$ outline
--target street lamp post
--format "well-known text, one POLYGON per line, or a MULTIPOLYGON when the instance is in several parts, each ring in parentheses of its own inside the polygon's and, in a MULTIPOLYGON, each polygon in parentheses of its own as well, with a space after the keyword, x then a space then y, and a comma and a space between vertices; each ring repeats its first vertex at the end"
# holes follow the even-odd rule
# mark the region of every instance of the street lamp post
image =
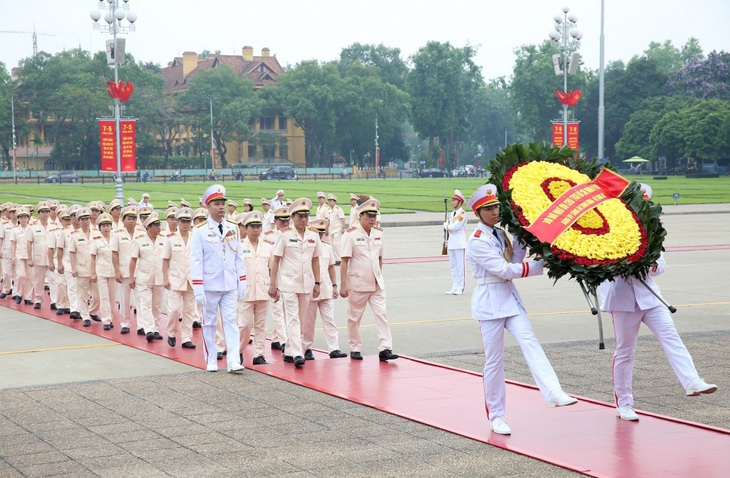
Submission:
MULTIPOLYGON (((129 11, 129 0, 107 0, 99 1, 96 10, 91 11, 90 16, 94 23, 94 28, 112 34, 112 42, 107 47, 111 54, 108 59, 113 62, 115 83, 118 84, 119 80, 118 68, 120 63, 117 59, 124 54, 124 40, 118 42, 116 35, 136 30, 134 23, 137 19, 137 14, 129 11), (103 17, 107 25, 98 22, 103 17), (128 25, 121 23, 126 18, 128 25)), ((124 203, 123 185, 121 173, 121 149, 120 126, 120 98, 114 98, 115 141, 116 145, 116 165, 117 169, 116 186, 116 198, 124 203)))
MULTIPOLYGON (((562 70, 558 64, 560 60, 559 55, 554 55, 553 59, 556 75, 563 75, 563 82, 564 92, 566 95, 568 91, 567 84, 567 78, 568 74, 575 74, 581 56, 577 52, 580 46, 579 42, 583 35, 581 31, 577 29, 577 16, 573 14, 568 14, 570 8, 566 6, 562 8, 563 15, 556 14, 554 17, 555 25, 555 29, 548 34, 555 48, 561 51, 562 55, 562 70)), ((563 146, 567 146, 568 126, 568 105, 563 103, 563 146)))

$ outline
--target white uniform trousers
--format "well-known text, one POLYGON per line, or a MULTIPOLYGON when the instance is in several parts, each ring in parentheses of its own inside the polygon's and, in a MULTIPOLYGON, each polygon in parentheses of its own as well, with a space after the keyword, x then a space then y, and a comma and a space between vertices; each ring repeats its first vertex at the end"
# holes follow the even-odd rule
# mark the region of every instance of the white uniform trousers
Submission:
POLYGON ((662 347, 670 364, 683 388, 687 388, 692 380, 698 377, 698 373, 687 349, 680 337, 666 307, 659 306, 646 310, 639 310, 632 312, 612 312, 616 344, 613 363, 614 390, 617 407, 633 404, 632 386, 633 368, 639 330, 642 322, 650 329, 662 347))
POLYGON ((13 264, 12 258, 6 258, 4 254, 2 261, 2 292, 8 294, 13 287, 12 281, 13 281, 14 270, 15 268, 13 264))
POLYGON ((58 297, 57 285, 56 281, 57 277, 55 271, 50 271, 46 266, 46 281, 49 287, 49 291, 50 301, 52 304, 56 304, 58 297))
POLYGON ((306 320, 306 316, 311 298, 311 293, 301 293, 280 291, 281 299, 283 305, 287 338, 285 355, 292 357, 303 356, 304 352, 302 348, 302 331, 301 324, 306 320))
POLYGON ((55 275, 56 295, 56 305, 57 309, 69 309, 70 307, 69 300, 66 283, 65 275, 60 273, 56 269, 51 273, 55 275))
POLYGON ((162 285, 152 286, 141 284, 136 284, 136 294, 139 304, 137 311, 137 329, 142 328, 146 333, 159 331, 159 327, 164 288, 162 285))
POLYGON ((216 344, 217 315, 220 308, 227 351, 227 362, 229 367, 239 362, 239 356, 234 352, 240 350, 239 332, 236 315, 236 307, 238 295, 237 289, 230 291, 205 291, 206 304, 203 308, 203 316, 204 356, 207 365, 212 365, 217 363, 216 344))
POLYGON ((32 276, 31 276, 33 291, 33 303, 42 303, 42 296, 45 289, 46 274, 47 270, 47 266, 41 266, 35 265, 32 269, 32 276))
POLYGON ((329 352, 339 349, 338 329, 335 323, 334 310, 334 299, 322 299, 318 300, 313 300, 310 302, 305 322, 302 325, 302 345, 305 351, 312 348, 314 338, 317 312, 319 310, 325 334, 325 339, 328 351, 329 352))
POLYGON ((99 302, 99 312, 98 314, 101 319, 103 324, 107 324, 112 323, 113 313, 112 305, 116 303, 117 288, 117 284, 114 277, 103 277, 97 276, 97 280, 96 284, 98 292, 99 302))
POLYGON ((507 318, 479 321, 485 352, 486 361, 483 372, 483 377, 487 415, 490 420, 505 415, 506 389, 504 371, 504 329, 507 329, 519 344, 532 375, 545 400, 547 400, 551 392, 561 390, 559 381, 551 365, 533 331, 529 319, 523 309, 521 314, 507 318))
POLYGON ((168 337, 177 337, 177 329, 179 323, 180 329, 181 343, 191 342, 193 334, 192 324, 197 317, 197 308, 193 289, 189 284, 186 291, 167 290, 167 333, 168 337), (178 320, 182 317, 182 321, 178 320))
POLYGON ((272 298, 271 303, 271 308, 273 323, 272 342, 278 342, 284 345, 287 341, 287 337, 285 323, 284 319, 283 302, 281 299, 275 303, 272 298))
POLYGON ((448 249, 448 253, 452 282, 452 292, 464 292, 465 286, 465 249, 448 249))
POLYGON ((253 340, 254 350, 254 357, 263 356, 266 339, 266 320, 269 303, 268 299, 254 301, 244 301, 238 303, 238 319, 240 334, 240 352, 241 354, 251 338, 251 331, 253 330, 254 336, 253 340))
POLYGON ((118 283, 117 294, 119 305, 119 316, 120 326, 123 327, 131 328, 131 320, 133 313, 131 299, 131 290, 129 286, 129 278, 122 278, 120 283, 118 283))
POLYGON ((348 343, 351 352, 362 352, 362 341, 360 331, 360 324, 366 305, 370 304, 376 323, 376 328, 378 339, 378 351, 382 351, 388 349, 392 349, 392 337, 386 314, 385 291, 379 288, 373 292, 367 292, 349 291, 348 300, 348 321, 347 325, 348 335, 348 343))
POLYGON ((220 310, 219 309, 216 319, 216 333, 215 338, 216 348, 217 352, 227 352, 226 343, 222 318, 220 310))
POLYGON ((18 276, 16 283, 17 286, 14 294, 22 297, 23 299, 31 301, 33 300, 33 283, 32 279, 33 269, 28 264, 28 259, 16 259, 16 272, 18 276))
POLYGON ((66 283, 67 293, 69 301, 69 307, 72 312, 78 312, 78 301, 77 284, 77 280, 72 274, 70 270, 65 268, 64 271, 64 276, 66 283))

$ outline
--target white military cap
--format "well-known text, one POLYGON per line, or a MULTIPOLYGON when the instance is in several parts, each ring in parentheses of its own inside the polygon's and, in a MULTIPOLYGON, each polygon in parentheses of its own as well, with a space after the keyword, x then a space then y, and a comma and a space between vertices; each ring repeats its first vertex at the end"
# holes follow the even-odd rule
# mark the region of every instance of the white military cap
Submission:
POLYGON ((225 187, 219 184, 214 184, 207 188, 202 197, 202 205, 207 206, 211 201, 221 199, 226 200, 226 191, 225 187))

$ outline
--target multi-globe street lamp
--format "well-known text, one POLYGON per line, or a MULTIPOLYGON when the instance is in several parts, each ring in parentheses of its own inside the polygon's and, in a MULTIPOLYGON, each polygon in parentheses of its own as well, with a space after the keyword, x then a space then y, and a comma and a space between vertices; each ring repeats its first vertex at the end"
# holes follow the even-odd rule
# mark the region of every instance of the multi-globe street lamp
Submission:
MULTIPOLYGON (((566 96, 568 92, 567 83, 567 78, 568 74, 575 74, 580 60, 580 55, 576 52, 580 47, 580 41, 584 34, 577 27, 577 16, 573 14, 568 14, 570 8, 566 6, 562 8, 563 15, 558 14, 554 15, 555 29, 548 34, 555 48, 561 51, 562 55, 562 64, 560 55, 553 55, 553 61, 556 75, 563 75, 563 90, 566 96)), ((567 146, 568 138, 568 105, 563 102, 563 145, 567 146)))
MULTIPOLYGON (((119 81, 118 66, 123 61, 124 47, 124 39, 117 39, 118 34, 134 31, 137 14, 129 11, 129 0, 103 0, 98 2, 97 9, 90 12, 90 16, 94 23, 94 29, 112 34, 112 40, 107 42, 107 50, 108 62, 114 66, 114 80, 117 85, 119 81), (98 21, 103 18, 107 25, 98 21), (126 19, 128 24, 122 22, 126 19)), ((121 171, 121 149, 120 126, 120 98, 114 97, 115 138, 116 148, 116 165, 117 169, 116 182, 116 198, 124 203, 123 185, 121 171)))

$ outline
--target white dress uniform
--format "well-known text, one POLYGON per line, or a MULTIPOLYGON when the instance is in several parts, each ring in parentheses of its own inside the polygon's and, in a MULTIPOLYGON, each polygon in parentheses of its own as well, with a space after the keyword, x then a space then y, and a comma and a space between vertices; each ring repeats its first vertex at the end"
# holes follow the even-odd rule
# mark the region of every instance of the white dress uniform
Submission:
MULTIPOLYGON (((370 304, 376 323, 379 352, 392 350, 392 334, 387 320, 385 287, 381 264, 384 255, 383 230, 373 225, 368 235, 359 223, 358 225, 344 232, 342 239, 342 258, 347 258, 347 265, 341 271, 341 276, 347 275, 341 278, 341 290, 347 290, 348 307, 347 318, 348 341, 350 352, 362 352, 362 341, 360 331, 360 323, 366 306, 370 304)), ((373 198, 360 207, 361 212, 368 208, 373 198)))
MULTIPOLYGON (((240 350, 239 330, 237 320, 236 302, 243 299, 246 289, 246 273, 237 224, 224 220, 221 225, 209 217, 206 222, 200 224, 194 228, 190 252, 191 274, 196 301, 203 304, 203 315, 204 355, 209 371, 217 370, 217 357, 215 344, 216 324, 216 315, 220 308, 228 353, 227 360, 229 372, 240 370, 239 358, 234 351, 240 350)), ((219 185, 213 185, 206 190, 203 199, 204 205, 218 198, 225 199, 225 188, 219 185)))
POLYGON ((444 223, 444 228, 448 233, 447 249, 448 253, 452 282, 452 288, 447 294, 463 294, 465 287, 465 261, 466 239, 465 229, 467 222, 466 214, 462 207, 458 207, 449 214, 447 222, 444 223))
MULTIPOLYGON (((523 245, 518 244, 513 247, 503 231, 480 222, 467 242, 467 256, 471 264, 476 285, 471 302, 472 317, 480 324, 486 359, 483 374, 485 400, 488 418, 494 424, 497 419, 504 417, 506 405, 506 391, 504 371, 504 329, 508 330, 519 344, 535 382, 550 406, 568 405, 577 402, 563 393, 557 377, 533 331, 513 279, 543 274, 543 261, 523 261, 526 252, 523 245)), ((485 186, 495 186, 486 185, 479 188, 469 200, 470 207, 476 211, 485 204, 473 203, 485 186)), ((487 204, 497 203, 496 197, 490 195, 493 201, 487 204)))
MULTIPOLYGON (((690 393, 693 381, 700 379, 690 354, 680 337, 665 305, 641 283, 635 278, 614 277, 613 281, 605 281, 600 285, 601 307, 612 314, 616 341, 616 347, 613 363, 613 373, 615 397, 617 407, 633 406, 632 384, 633 370, 639 328, 643 322, 650 329, 661 345, 682 387, 690 393)), ((659 288, 652 278, 665 272, 665 262, 663 252, 657 263, 650 271, 649 277, 645 279, 646 284, 661 297, 659 288)))
POLYGON ((254 357, 263 357, 266 337, 266 321, 269 303, 268 289, 270 284, 269 263, 272 254, 273 246, 259 237, 255 248, 249 238, 245 238, 242 243, 243 255, 247 273, 247 283, 246 296, 243 302, 239 304, 241 312, 239 316, 239 324, 242 350, 248 343, 252 328, 254 333, 253 343, 254 347, 254 357))

